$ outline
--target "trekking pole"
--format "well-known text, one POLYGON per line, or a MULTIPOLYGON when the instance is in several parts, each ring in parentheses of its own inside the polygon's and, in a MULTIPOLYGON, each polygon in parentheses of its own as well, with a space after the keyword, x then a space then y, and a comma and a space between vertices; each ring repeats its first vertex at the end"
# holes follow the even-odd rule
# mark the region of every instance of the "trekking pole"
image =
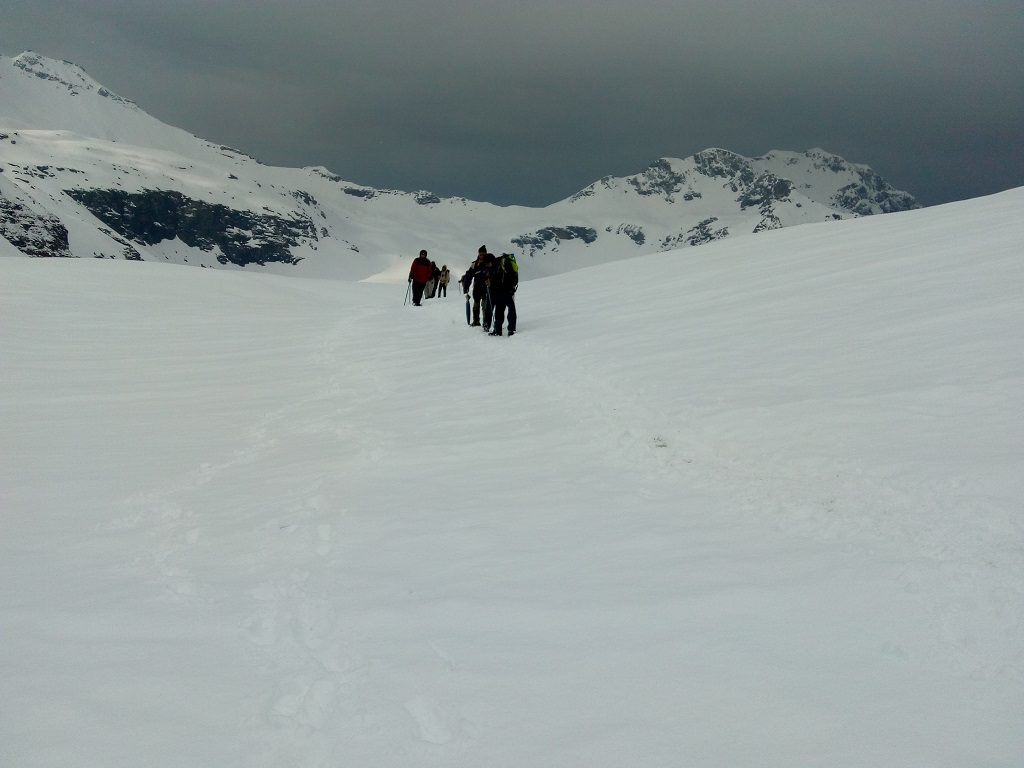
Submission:
POLYGON ((403 301, 403 305, 404 307, 407 303, 411 289, 411 283, 410 281, 407 285, 407 290, 405 295, 405 299, 403 301))

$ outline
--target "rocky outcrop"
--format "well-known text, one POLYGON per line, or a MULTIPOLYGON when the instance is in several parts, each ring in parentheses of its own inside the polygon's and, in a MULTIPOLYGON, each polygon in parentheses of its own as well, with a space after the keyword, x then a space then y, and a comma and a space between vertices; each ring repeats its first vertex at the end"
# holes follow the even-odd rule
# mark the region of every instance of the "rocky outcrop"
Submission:
POLYGON ((66 194, 87 208, 90 212, 123 237, 143 245, 153 245, 166 240, 177 238, 187 245, 205 251, 220 250, 217 259, 221 264, 247 265, 251 264, 264 265, 271 262, 294 264, 301 260, 289 250, 304 240, 317 240, 316 228, 308 217, 297 215, 287 219, 270 213, 260 214, 196 200, 173 191, 153 190, 131 193, 113 189, 65 190, 66 194))
POLYGON ((649 166, 639 174, 628 179, 628 182, 640 196, 655 196, 663 198, 668 202, 673 202, 676 194, 683 190, 686 180, 686 174, 676 171, 669 160, 662 158, 649 166))
POLYGON ((921 207, 911 194, 894 188, 880 176, 870 169, 856 169, 861 183, 852 183, 841 188, 831 199, 836 207, 848 210, 859 215, 869 215, 877 213, 889 213, 914 209, 921 207))
POLYGON ((612 227, 606 227, 606 232, 624 235, 634 242, 638 246, 642 246, 646 241, 646 235, 642 227, 636 225, 624 223, 613 229, 612 227))
POLYGON ((685 246, 696 246, 715 241, 729 236, 729 231, 727 227, 713 228, 713 224, 718 221, 718 217, 713 216, 703 220, 688 230, 679 234, 665 237, 660 244, 660 250, 670 250, 685 246))
POLYGON ((539 251, 543 250, 552 245, 556 246, 563 241, 579 240, 587 244, 595 242, 599 234, 593 228, 578 226, 567 226, 565 227, 546 227, 529 234, 522 235, 511 240, 512 244, 532 256, 539 251))
POLYGON ((724 179, 732 185, 733 191, 738 191, 749 186, 754 181, 755 173, 750 160, 735 153, 724 149, 708 149, 691 156, 696 171, 704 176, 715 179, 724 179))
POLYGON ((7 240, 17 249, 28 256, 37 257, 71 257, 67 229, 56 216, 36 211, 27 204, 21 201, 0 197, 0 235, 7 240))
POLYGON ((742 189, 741 193, 737 198, 741 210, 756 206, 760 208, 763 214, 768 214, 772 204, 779 201, 788 201, 794 186, 793 182, 778 177, 774 174, 769 172, 756 177, 742 189))

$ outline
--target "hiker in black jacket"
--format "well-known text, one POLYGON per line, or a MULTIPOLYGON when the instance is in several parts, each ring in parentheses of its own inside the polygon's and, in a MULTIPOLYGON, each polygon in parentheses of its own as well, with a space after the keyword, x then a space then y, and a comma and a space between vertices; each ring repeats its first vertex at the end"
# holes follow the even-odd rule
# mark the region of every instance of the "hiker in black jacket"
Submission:
POLYGON ((462 279, 464 292, 469 298, 470 292, 470 285, 472 285, 472 293, 473 305, 471 326, 481 327, 481 304, 483 306, 485 321, 485 330, 489 328, 491 310, 488 295, 487 279, 489 271, 486 265, 487 250, 485 245, 478 249, 478 255, 462 279))
POLYGON ((484 284, 484 295, 481 304, 482 331, 490 332, 494 306, 493 297, 491 291, 491 285, 492 277, 496 268, 497 261, 495 256, 485 250, 481 260, 477 278, 484 284))

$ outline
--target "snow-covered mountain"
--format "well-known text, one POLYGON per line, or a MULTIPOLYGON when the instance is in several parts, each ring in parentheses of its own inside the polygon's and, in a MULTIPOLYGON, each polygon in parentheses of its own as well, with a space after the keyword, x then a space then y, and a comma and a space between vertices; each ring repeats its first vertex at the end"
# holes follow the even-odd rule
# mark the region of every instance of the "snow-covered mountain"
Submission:
POLYGON ((267 166, 240 151, 203 140, 158 120, 90 78, 80 67, 28 52, 0 59, 0 234, 19 252, 32 256, 104 257, 266 270, 288 274, 362 279, 401 265, 420 248, 427 248, 438 262, 467 263, 480 243, 519 254, 524 278, 553 274, 589 265, 713 241, 732 235, 918 207, 912 196, 892 187, 873 171, 817 148, 803 153, 774 151, 753 160, 722 149, 708 149, 686 159, 661 158, 635 176, 603 178, 567 199, 543 208, 500 206, 419 191, 380 190, 346 181, 321 166, 298 169, 267 166))

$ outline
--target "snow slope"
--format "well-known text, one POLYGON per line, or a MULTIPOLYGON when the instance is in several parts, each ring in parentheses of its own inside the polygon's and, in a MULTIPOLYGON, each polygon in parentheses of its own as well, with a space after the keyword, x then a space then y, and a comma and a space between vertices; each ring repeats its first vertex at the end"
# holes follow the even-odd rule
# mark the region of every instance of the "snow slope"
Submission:
POLYGON ((15 766, 578 766, 1020 766, 1024 748, 1024 400, 1024 189, 924 211, 787 229, 644 258, 629 283, 612 264, 530 282, 519 289, 520 334, 495 340, 466 327, 459 295, 403 308, 402 285, 296 279, 120 261, 11 259, 0 260, 2 453, 0 489, 5 531, 0 548, 0 764, 15 766))

